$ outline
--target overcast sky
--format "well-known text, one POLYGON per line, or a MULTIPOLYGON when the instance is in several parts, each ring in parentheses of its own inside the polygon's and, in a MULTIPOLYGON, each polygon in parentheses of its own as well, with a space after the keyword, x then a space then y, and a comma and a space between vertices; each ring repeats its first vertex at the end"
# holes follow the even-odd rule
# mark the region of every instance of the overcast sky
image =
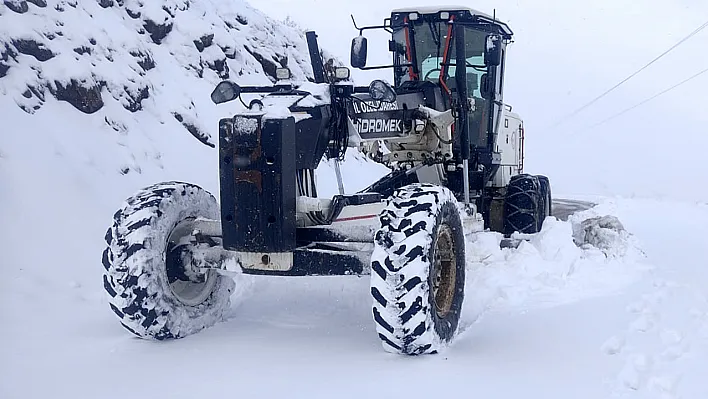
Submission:
MULTIPOLYGON (((496 8, 496 16, 509 23, 516 36, 508 54, 505 100, 524 118, 529 139, 529 168, 558 170, 563 163, 603 161, 600 174, 624 172, 625 178, 670 164, 672 168, 687 167, 690 171, 683 184, 696 183, 696 177, 708 182, 708 73, 673 91, 617 119, 592 129, 588 127, 665 89, 708 67, 708 27, 620 88, 580 114, 554 129, 550 127, 566 115, 604 91, 648 62, 708 20, 708 0, 482 0, 460 2, 489 14, 496 8)), ((413 6, 409 0, 259 0, 250 3, 278 19, 290 17, 304 28, 316 30, 322 46, 348 63, 350 39, 359 33, 351 25, 350 14, 354 14, 358 24, 380 24, 392 8, 413 6)), ((367 34, 369 38, 369 65, 389 62, 386 37, 367 34)), ((353 76, 362 84, 391 71, 377 72, 358 72, 353 76)), ((426 0, 417 2, 428 5, 454 3, 453 1, 426 0)), ((601 185, 604 178, 588 173, 586 177, 601 185)))

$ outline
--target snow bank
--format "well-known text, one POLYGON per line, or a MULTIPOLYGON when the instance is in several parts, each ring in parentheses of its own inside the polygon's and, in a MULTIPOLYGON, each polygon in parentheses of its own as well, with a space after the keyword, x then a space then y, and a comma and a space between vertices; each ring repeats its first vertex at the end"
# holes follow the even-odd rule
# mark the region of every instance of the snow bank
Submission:
POLYGON ((634 237, 621 227, 618 220, 611 216, 597 217, 591 212, 571 216, 570 221, 560 221, 553 217, 547 218, 541 231, 522 240, 517 248, 504 248, 500 246, 503 238, 501 234, 488 231, 470 234, 467 246, 469 276, 466 291, 471 298, 467 301, 465 314, 468 321, 476 319, 487 311, 497 309, 526 308, 530 306, 553 306, 570 302, 586 297, 610 293, 634 281, 647 268, 643 263, 644 255, 634 237))

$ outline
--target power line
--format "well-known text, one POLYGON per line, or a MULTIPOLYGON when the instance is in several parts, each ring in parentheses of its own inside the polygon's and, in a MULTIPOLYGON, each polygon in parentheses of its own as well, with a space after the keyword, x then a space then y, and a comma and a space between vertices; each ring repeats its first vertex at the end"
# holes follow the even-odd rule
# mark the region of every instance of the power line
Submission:
POLYGON ((700 26, 678 42, 642 67, 606 91, 579 108, 562 118, 556 123, 550 126, 550 128, 554 128, 581 112, 608 94, 616 89, 663 57, 683 43, 707 27, 708 27, 708 20, 700 26))
POLYGON ((633 106, 626 109, 603 120, 589 127, 589 128, 593 128, 601 125, 622 115, 635 109, 676 88, 694 79, 707 72, 708 72, 708 68, 705 69, 673 86, 656 94, 649 98, 633 106))

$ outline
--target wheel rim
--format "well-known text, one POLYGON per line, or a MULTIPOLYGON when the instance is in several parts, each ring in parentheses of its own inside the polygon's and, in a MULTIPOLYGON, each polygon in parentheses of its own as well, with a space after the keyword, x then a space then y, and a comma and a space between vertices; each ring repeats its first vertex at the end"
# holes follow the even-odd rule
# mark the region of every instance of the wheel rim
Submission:
POLYGON ((456 268, 457 264, 455 250, 455 244, 451 228, 448 225, 444 224, 439 227, 435 241, 433 265, 433 300, 437 316, 441 318, 445 318, 451 310, 455 295, 455 291, 457 272, 456 268))
POLYGON ((190 266, 192 262, 191 252, 189 249, 190 243, 184 243, 183 240, 191 235, 191 220, 187 219, 179 224, 173 229, 168 238, 165 264, 170 291, 177 300, 188 306, 196 306, 206 301, 209 296, 213 291, 218 276, 216 270, 210 270, 206 273, 194 274, 190 266))

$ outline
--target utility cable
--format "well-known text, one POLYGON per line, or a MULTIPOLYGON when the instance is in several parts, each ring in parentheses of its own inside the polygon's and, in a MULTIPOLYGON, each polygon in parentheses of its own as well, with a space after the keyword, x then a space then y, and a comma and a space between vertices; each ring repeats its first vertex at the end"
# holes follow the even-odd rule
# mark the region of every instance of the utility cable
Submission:
POLYGON ((700 26, 678 42, 642 67, 612 87, 590 101, 569 114, 562 118, 556 123, 550 126, 550 128, 554 128, 581 112, 619 87, 637 75, 673 50, 692 37, 707 27, 708 27, 708 20, 700 26))
POLYGON ((705 69, 690 77, 667 89, 662 91, 643 101, 633 106, 628 108, 605 119, 589 127, 589 128, 593 128, 601 125, 622 115, 635 109, 672 90, 694 79, 707 72, 708 72, 708 68, 705 69))

